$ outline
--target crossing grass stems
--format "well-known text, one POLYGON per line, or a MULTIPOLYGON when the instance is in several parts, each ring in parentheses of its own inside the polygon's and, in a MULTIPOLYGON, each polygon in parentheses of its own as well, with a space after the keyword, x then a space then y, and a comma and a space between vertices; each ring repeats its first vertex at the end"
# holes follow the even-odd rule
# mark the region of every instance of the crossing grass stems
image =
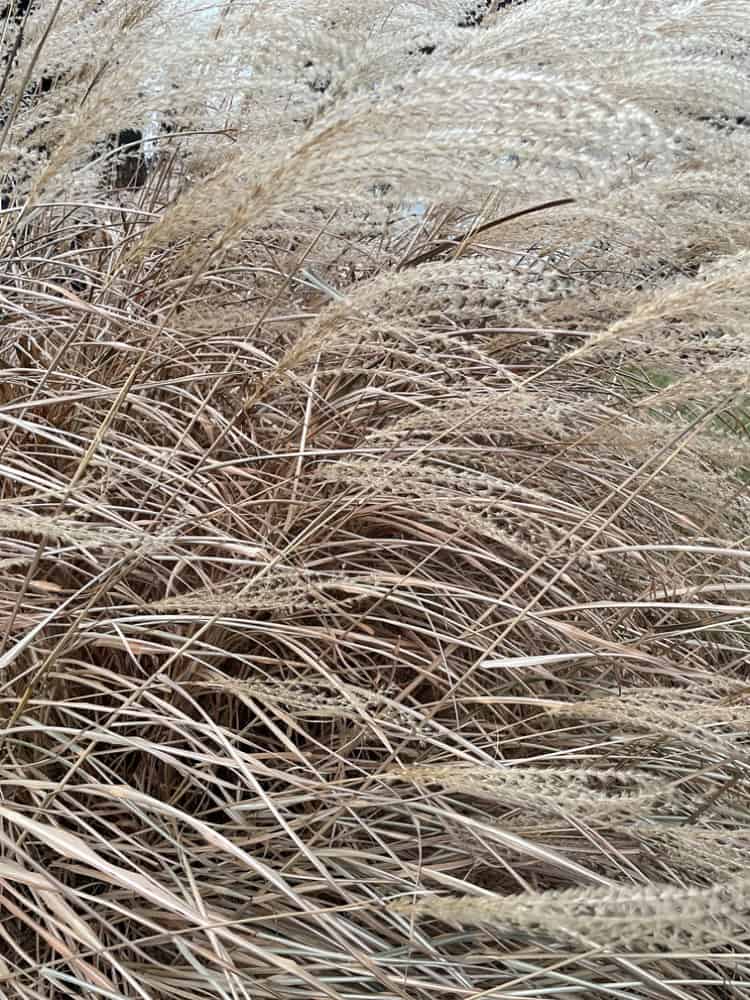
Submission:
POLYGON ((750 610, 747 401, 750 264, 747 109, 749 5, 731 0, 528 0, 524 4, 301 0, 189 10, 182 4, 35 0, 20 20, 5 11, 0 173, 16 179, 0 215, 0 718, 0 993, 14 1000, 92 996, 146 1000, 597 998, 749 998, 747 887, 750 610), (174 125, 153 168, 127 185, 113 183, 105 136, 170 111, 174 125))

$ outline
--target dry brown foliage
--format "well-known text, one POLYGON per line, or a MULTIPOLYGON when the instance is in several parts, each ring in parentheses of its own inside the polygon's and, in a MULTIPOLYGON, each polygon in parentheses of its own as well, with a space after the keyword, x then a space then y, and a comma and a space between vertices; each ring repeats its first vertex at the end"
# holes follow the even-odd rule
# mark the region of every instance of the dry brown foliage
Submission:
POLYGON ((191 15, 179 4, 39 0, 23 23, 1 23, 5 56, 0 156, 9 202, 0 214, 0 717, 0 994, 13 1000, 91 996, 132 1000, 477 1000, 487 998, 750 998, 747 890, 750 619, 748 352, 750 240, 748 129, 727 127, 746 107, 750 12, 746 0, 528 0, 462 29, 469 1, 259 2, 191 15), (111 191, 106 134, 170 111, 175 123, 143 188, 111 191), (28 88, 45 76, 56 84, 35 97, 28 88))

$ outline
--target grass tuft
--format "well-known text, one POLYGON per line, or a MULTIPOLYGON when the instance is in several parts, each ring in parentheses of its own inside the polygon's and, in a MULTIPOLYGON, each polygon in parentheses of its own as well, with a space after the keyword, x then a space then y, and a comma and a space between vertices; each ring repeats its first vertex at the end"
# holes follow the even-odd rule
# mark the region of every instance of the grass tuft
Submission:
POLYGON ((750 619, 748 383, 748 131, 738 120, 746 110, 750 8, 734 0, 455 2, 282 2, 189 9, 182 4, 39 0, 3 10, 0 109, 0 631, 0 994, 10 1000, 58 1000, 89 995, 118 1000, 478 1000, 484 998, 750 999, 747 895, 750 619), (114 136, 149 121, 163 122, 147 169, 128 173, 114 136))

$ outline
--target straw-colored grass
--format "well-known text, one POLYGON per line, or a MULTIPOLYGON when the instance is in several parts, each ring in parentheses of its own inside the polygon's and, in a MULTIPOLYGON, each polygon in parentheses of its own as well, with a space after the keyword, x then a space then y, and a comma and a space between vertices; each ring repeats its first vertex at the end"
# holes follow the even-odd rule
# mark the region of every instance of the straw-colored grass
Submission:
POLYGON ((746 111, 750 10, 744 1, 527 0, 460 28, 478 2, 256 2, 190 23, 178 5, 38 1, 23 23, 6 20, 1 163, 8 203, 0 215, 0 717, 0 994, 13 1000, 95 997, 135 1000, 463 1000, 750 997, 750 910, 746 864, 750 823, 750 576, 747 427, 750 234, 748 130, 718 129, 698 118, 746 111), (144 189, 114 192, 105 137, 158 109, 176 120, 144 189), (33 97, 30 84, 53 74, 56 86, 33 97))

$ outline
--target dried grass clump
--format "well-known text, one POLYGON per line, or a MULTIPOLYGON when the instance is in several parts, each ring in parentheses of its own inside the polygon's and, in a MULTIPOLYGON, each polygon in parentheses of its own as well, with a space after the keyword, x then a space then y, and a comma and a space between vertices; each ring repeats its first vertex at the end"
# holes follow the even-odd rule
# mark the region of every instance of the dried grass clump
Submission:
POLYGON ((566 996, 701 1000, 750 997, 747 896, 750 462, 747 413, 748 131, 744 126, 750 7, 730 0, 532 0, 508 5, 476 0, 353 3, 294 0, 223 6, 39 0, 25 14, 14 2, 1 14, 0 173, 0 630, 0 995, 11 1000, 60 1000, 85 994, 131 1000, 335 1000, 566 996), (144 183, 114 190, 112 134, 155 116, 165 124, 144 183))

